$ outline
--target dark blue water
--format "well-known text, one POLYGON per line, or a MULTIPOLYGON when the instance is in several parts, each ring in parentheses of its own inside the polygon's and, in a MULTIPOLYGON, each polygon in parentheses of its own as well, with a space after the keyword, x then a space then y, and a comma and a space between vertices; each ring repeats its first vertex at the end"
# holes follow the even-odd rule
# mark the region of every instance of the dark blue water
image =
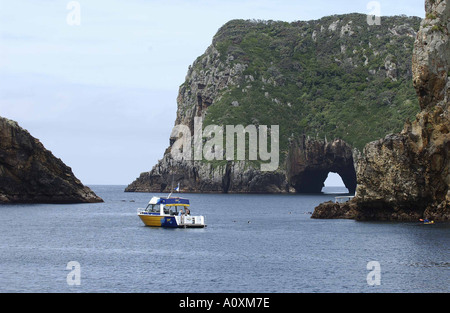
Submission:
POLYGON ((205 215, 208 227, 203 229, 166 229, 145 227, 136 215, 136 208, 145 206, 152 194, 124 193, 124 186, 93 186, 94 190, 106 203, 71 205, 0 205, 0 292, 7 292, 269 292, 450 292, 450 224, 421 225, 416 223, 357 222, 352 220, 316 220, 309 217, 316 204, 335 198, 333 194, 313 195, 250 195, 194 194, 184 195, 191 200, 192 214, 205 215), (70 261, 76 261, 80 266, 79 285, 72 286, 67 283, 67 277, 72 271, 65 268, 70 261), (369 261, 376 261, 380 266, 379 285, 368 285, 367 277, 373 268, 366 269, 369 261))

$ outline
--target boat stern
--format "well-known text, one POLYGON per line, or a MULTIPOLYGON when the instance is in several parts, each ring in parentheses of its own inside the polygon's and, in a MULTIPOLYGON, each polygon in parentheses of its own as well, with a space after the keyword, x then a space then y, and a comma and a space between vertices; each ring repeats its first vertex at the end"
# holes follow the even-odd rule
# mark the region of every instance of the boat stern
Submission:
POLYGON ((179 222, 180 227, 191 228, 202 228, 207 226, 205 221, 205 217, 203 216, 196 216, 185 215, 178 217, 179 219, 178 224, 179 222))

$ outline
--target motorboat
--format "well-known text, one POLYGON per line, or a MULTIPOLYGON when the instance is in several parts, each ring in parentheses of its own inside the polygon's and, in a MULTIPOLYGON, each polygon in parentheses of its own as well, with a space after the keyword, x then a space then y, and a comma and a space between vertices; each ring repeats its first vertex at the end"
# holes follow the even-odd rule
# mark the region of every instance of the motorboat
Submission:
POLYGON ((206 227, 205 217, 200 215, 196 216, 191 215, 190 210, 190 204, 189 199, 177 197, 169 197, 152 197, 146 208, 140 208, 137 210, 137 214, 146 226, 158 227, 181 228, 201 228, 206 227))

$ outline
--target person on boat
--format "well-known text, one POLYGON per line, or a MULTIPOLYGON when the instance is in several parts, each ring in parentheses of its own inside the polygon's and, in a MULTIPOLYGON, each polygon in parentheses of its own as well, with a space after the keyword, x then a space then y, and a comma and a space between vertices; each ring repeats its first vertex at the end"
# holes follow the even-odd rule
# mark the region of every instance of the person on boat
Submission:
POLYGON ((177 215, 182 216, 184 214, 183 209, 180 209, 179 214, 177 215))
POLYGON ((189 208, 185 207, 186 215, 190 215, 190 211, 189 208))

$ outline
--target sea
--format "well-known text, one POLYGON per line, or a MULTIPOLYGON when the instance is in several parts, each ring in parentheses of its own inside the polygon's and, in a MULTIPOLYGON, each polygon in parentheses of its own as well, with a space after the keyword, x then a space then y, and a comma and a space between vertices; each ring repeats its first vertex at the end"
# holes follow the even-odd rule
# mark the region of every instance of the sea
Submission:
POLYGON ((167 196, 168 194, 124 193, 125 186, 89 186, 106 202, 94 204, 54 204, 0 205, 0 292, 5 293, 419 293, 448 293, 450 289, 450 223, 424 225, 418 222, 363 222, 343 219, 327 220, 311 219, 315 205, 346 193, 346 188, 328 187, 319 194, 266 195, 246 194, 175 194, 190 199, 192 215, 205 215, 207 227, 199 229, 171 229, 146 227, 136 214, 137 209, 145 207, 153 195, 167 196))

